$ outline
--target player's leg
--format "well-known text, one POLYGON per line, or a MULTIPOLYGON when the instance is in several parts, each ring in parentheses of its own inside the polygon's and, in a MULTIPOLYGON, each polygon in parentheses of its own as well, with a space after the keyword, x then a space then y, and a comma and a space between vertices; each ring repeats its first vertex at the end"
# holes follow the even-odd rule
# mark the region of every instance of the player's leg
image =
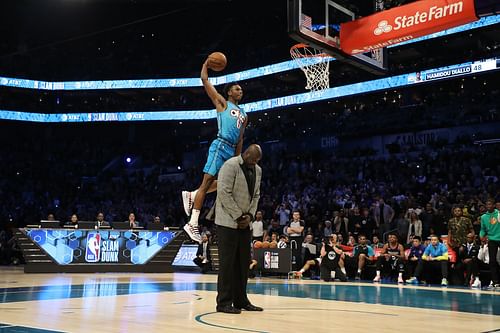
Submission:
POLYGON ((357 259, 357 272, 355 278, 356 280, 360 280, 361 278, 361 274, 368 260, 367 258, 368 258, 364 253, 360 253, 357 259))
POLYGON ((344 254, 342 254, 341 257, 338 262, 338 265, 340 269, 343 273, 343 274, 347 276, 346 267, 345 269, 346 264, 345 263, 348 259, 346 255, 344 254))
POLYGON ((376 276, 373 281, 376 282, 380 282, 381 278, 381 273, 383 267, 388 265, 385 264, 384 266, 384 264, 386 261, 385 257, 382 255, 377 258, 376 267, 376 276))
POLYGON ((189 223, 184 228, 184 229, 192 239, 201 243, 201 237, 198 228, 198 221, 201 209, 202 208, 206 193, 211 189, 216 189, 216 184, 214 185, 217 175, 224 162, 234 155, 234 148, 228 146, 218 140, 214 140, 210 147, 207 162, 203 170, 204 174, 203 180, 197 192, 193 202, 193 207, 189 223))
POLYGON ((404 284, 403 275, 405 271, 405 265, 403 260, 401 259, 403 258, 396 258, 395 261, 394 266, 397 268, 398 272, 398 280, 397 280, 399 284, 404 284))
POLYGON ((302 277, 303 273, 307 272, 311 267, 316 265, 316 261, 314 260, 308 260, 300 270, 295 273, 296 276, 298 277, 302 277))
MULTIPOLYGON (((194 204, 194 200, 199 189, 199 188, 193 191, 182 191, 182 197, 184 209, 187 216, 190 216, 194 204)), ((215 192, 217 189, 217 180, 214 180, 209 188, 206 192, 207 194, 210 193, 215 192)))
POLYGON ((198 226, 198 221, 201 209, 207 192, 210 187, 215 180, 215 176, 205 173, 203 179, 202 183, 197 191, 196 195, 194 199, 193 207, 191 217, 189 222, 184 226, 184 230, 188 233, 189 237, 194 241, 201 242, 201 237, 198 226))

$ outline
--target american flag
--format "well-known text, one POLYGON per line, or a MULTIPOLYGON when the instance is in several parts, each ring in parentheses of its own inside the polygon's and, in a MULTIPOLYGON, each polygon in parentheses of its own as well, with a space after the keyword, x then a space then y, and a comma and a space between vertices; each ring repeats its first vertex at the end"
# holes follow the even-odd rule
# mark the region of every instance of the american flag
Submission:
POLYGON ((312 30, 312 21, 311 17, 304 14, 301 14, 302 26, 310 30, 312 30))

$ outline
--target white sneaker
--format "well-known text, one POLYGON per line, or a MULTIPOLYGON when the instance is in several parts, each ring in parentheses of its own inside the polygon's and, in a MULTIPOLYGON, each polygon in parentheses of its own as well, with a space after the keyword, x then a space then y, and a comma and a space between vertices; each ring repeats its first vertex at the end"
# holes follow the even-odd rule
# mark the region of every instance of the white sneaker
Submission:
POLYGON ((410 279, 406 280, 406 283, 411 284, 418 284, 419 281, 418 280, 416 277, 411 277, 410 279))
POLYGON ((186 223, 183 228, 192 240, 199 243, 202 243, 202 239, 200 234, 199 231, 198 226, 192 226, 191 224, 187 223, 186 223))
POLYGON ((441 282, 442 287, 443 286, 447 286, 448 284, 448 282, 446 278, 443 278, 441 282))
POLYGON ((191 210, 193 206, 194 200, 190 191, 182 191, 182 197, 183 205, 186 215, 189 216, 191 215, 191 210))
POLYGON ((486 288, 489 290, 495 289, 494 288, 494 286, 493 281, 490 281, 490 283, 488 287, 486 288))
POLYGON ((472 284, 471 287, 475 289, 481 289, 481 280, 480 282, 479 278, 476 278, 472 284))
POLYGON ((373 282, 380 282, 381 280, 381 278, 378 274, 373 280, 373 282))

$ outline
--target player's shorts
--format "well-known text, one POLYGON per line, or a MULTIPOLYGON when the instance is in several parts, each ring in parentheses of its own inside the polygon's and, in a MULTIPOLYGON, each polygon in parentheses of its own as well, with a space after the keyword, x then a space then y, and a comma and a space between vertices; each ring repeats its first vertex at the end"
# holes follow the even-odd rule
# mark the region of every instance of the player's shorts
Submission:
POLYGON ((210 146, 207 161, 203 170, 204 173, 209 174, 216 177, 218 173, 225 161, 234 156, 235 150, 235 146, 234 146, 222 139, 218 138, 212 142, 210 146))

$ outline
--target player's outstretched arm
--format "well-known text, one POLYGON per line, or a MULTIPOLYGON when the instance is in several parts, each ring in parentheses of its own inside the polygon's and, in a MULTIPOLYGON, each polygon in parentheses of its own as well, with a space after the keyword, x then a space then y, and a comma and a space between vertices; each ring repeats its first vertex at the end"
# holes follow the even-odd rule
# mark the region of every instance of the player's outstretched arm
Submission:
POLYGON ((216 108, 218 112, 223 112, 226 107, 226 101, 222 95, 220 95, 208 79, 208 58, 204 63, 202 67, 201 74, 201 79, 206 92, 209 97, 216 108))

